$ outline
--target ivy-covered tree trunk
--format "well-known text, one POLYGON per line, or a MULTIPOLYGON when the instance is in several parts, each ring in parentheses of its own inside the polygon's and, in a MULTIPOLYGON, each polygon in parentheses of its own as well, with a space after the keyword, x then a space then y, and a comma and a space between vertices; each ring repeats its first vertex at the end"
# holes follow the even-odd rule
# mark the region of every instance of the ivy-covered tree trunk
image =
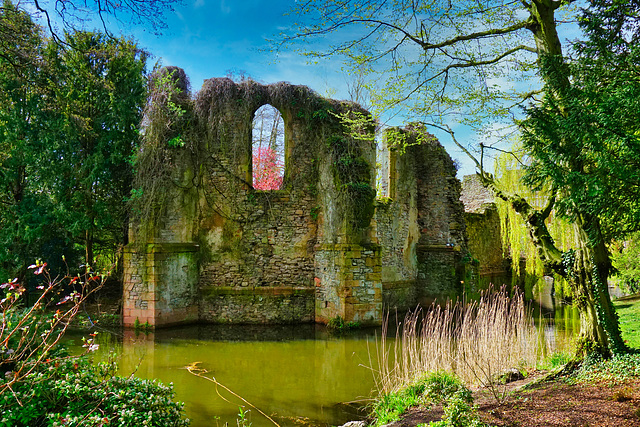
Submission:
POLYGON ((510 204, 517 213, 523 218, 530 237, 546 269, 566 279, 570 285, 575 304, 579 311, 581 326, 575 357, 582 358, 593 352, 607 357, 613 353, 624 351, 626 347, 621 337, 618 318, 609 296, 607 282, 611 266, 609 253, 603 238, 598 219, 584 214, 578 215, 574 223, 577 244, 576 248, 563 252, 557 247, 545 223, 553 207, 556 198, 551 199, 549 205, 541 210, 536 209, 523 197, 508 193, 499 188, 491 175, 483 174, 481 177, 485 186, 493 191, 496 196, 510 204))
MULTIPOLYGON (((581 325, 576 356, 583 357, 593 352, 607 356, 626 348, 621 337, 618 318, 609 296, 607 283, 611 266, 610 256, 598 217, 590 214, 576 202, 570 202, 568 211, 573 213, 577 247, 561 254, 562 263, 558 264, 557 256, 560 252, 545 227, 536 231, 545 234, 545 239, 532 235, 534 243, 539 249, 540 257, 548 268, 566 279, 570 285, 575 303, 580 313, 581 325)), ((555 10, 561 6, 560 2, 545 0, 533 0, 530 4, 531 24, 528 28, 532 31, 536 44, 539 66, 545 85, 545 95, 553 107, 553 113, 557 116, 568 118, 573 117, 575 106, 572 102, 571 70, 564 58, 555 20, 555 10)), ((579 136, 556 133, 553 144, 569 155, 551 160, 555 167, 559 167, 569 174, 588 176, 590 168, 582 154, 587 149, 579 136)), ((560 182, 553 182, 554 187, 564 187, 565 198, 575 198, 575 193, 560 182)), ((544 172, 546 179, 555 180, 551 169, 544 172)), ((525 221, 530 223, 535 216, 530 213, 522 216, 525 221)), ((540 145, 545 139, 534 139, 534 143, 540 145)), ((546 219, 548 213, 540 218, 536 218, 535 222, 546 219)), ((535 224, 531 224, 530 230, 536 230, 535 224)))
POLYGON ((594 242, 591 236, 600 234, 600 226, 598 220, 593 218, 585 219, 586 215, 580 215, 576 222, 576 233, 578 233, 578 248, 563 253, 563 275, 568 281, 571 286, 575 303, 580 313, 581 327, 577 351, 577 356, 585 356, 590 353, 598 353, 605 356, 622 351, 626 349, 620 333, 618 318, 609 296, 607 283, 611 266, 609 252, 602 238, 594 242))

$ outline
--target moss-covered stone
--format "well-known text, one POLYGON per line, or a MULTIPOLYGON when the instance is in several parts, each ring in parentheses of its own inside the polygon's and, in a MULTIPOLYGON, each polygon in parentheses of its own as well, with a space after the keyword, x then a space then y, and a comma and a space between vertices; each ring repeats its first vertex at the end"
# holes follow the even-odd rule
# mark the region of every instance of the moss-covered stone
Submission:
MULTIPOLYGON (((438 266, 421 267, 416 248, 427 238, 432 224, 452 238, 457 247, 465 247, 463 221, 445 204, 435 204, 424 182, 432 178, 439 195, 444 187, 448 198, 455 191, 455 178, 445 161, 446 153, 431 138, 403 160, 407 165, 397 181, 411 182, 410 199, 398 198, 384 208, 392 223, 399 224, 400 217, 407 232, 405 242, 388 241, 376 234, 375 203, 375 178, 376 148, 373 138, 374 124, 369 114, 356 104, 323 98, 306 87, 280 83, 265 86, 249 79, 238 83, 226 78, 208 79, 194 98, 190 96, 183 71, 172 69, 158 72, 174 88, 167 93, 166 86, 156 85, 150 125, 153 130, 143 144, 137 181, 143 187, 140 209, 133 211, 131 245, 125 258, 125 324, 135 316, 154 325, 173 323, 178 319, 233 323, 324 322, 337 317, 366 324, 381 323, 383 310, 384 249, 377 242, 398 250, 398 258, 408 267, 395 269, 399 277, 412 272, 414 287, 404 300, 426 293, 417 289, 430 280, 451 279, 459 251, 451 250, 452 259, 440 260, 438 266), (280 191, 255 190, 252 185, 252 120, 257 109, 267 103, 280 110, 284 121, 285 172, 280 191), (447 271, 432 279, 422 279, 420 275, 447 271)), ((445 280, 441 286, 448 291, 458 289, 445 280)))

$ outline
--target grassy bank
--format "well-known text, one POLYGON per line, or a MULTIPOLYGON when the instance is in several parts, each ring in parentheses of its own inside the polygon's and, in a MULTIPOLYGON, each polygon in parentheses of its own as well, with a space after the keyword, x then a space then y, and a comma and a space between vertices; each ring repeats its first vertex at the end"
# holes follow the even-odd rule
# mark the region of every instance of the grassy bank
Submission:
POLYGON ((640 295, 636 294, 628 297, 621 298, 613 302, 619 316, 621 329, 623 338, 629 346, 636 349, 640 349, 640 295))

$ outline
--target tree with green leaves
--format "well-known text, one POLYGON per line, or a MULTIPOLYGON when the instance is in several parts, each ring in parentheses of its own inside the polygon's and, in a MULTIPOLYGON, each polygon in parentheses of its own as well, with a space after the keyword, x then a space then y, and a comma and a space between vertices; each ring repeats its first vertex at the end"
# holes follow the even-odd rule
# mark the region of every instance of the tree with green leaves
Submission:
POLYGON ((85 250, 85 263, 93 266, 96 244, 112 253, 116 247, 126 242, 128 219, 126 200, 131 191, 133 154, 138 138, 138 130, 146 97, 146 53, 130 40, 112 38, 99 33, 78 32, 67 35, 64 45, 51 43, 45 58, 52 68, 53 102, 59 114, 57 132, 44 153, 48 160, 39 171, 42 183, 56 203, 55 215, 62 226, 72 234, 76 242, 81 242, 85 250))
POLYGON ((591 0, 576 12, 577 1, 537 0, 410 1, 334 0, 311 0, 297 4, 294 11, 301 17, 293 32, 284 35, 284 44, 331 34, 332 46, 320 41, 312 45, 320 49, 306 52, 316 57, 342 55, 353 69, 377 76, 369 85, 378 111, 402 109, 406 116, 447 132, 454 142, 474 160, 482 182, 520 215, 546 269, 567 279, 576 303, 580 310, 582 323, 577 357, 596 352, 605 355, 625 350, 606 285, 611 266, 607 245, 611 239, 639 227, 636 215, 640 193, 637 185, 638 109, 638 23, 639 1, 591 0), (515 122, 521 133, 523 151, 511 153, 526 170, 525 181, 532 190, 544 190, 549 197, 539 206, 501 184, 500 179, 484 170, 485 155, 494 147, 481 143, 473 150, 459 142, 450 124, 466 124, 477 129, 515 122), (545 221, 554 210, 572 223, 577 245, 562 251, 551 236, 545 221), (562 50, 561 24, 572 17, 579 19, 584 41, 573 44, 567 57, 562 50))
POLYGON ((51 119, 55 114, 49 102, 50 94, 43 55, 45 44, 40 28, 35 25, 28 14, 6 1, 0 13, 0 26, 12 27, 14 42, 7 50, 2 37, 3 48, 0 55, 0 248, 0 280, 15 276, 24 277, 27 265, 31 264, 35 256, 50 256, 71 255, 62 248, 72 246, 65 233, 56 223, 53 213, 53 202, 37 183, 38 168, 42 163, 41 155, 51 138, 54 123, 51 119))
POLYGON ((53 270, 64 255, 70 263, 76 261, 79 247, 84 248, 84 262, 93 266, 96 251, 113 255, 117 246, 126 243, 128 218, 126 202, 131 187, 133 154, 138 138, 138 129, 146 96, 146 54, 132 42, 95 33, 77 32, 66 36, 64 45, 45 40, 41 30, 24 11, 5 2, 0 19, 22 33, 13 35, 20 43, 13 46, 13 51, 0 56, 0 176, 0 248, 0 275, 7 280, 16 276, 22 279, 26 273, 26 267, 37 257, 46 258, 53 270))

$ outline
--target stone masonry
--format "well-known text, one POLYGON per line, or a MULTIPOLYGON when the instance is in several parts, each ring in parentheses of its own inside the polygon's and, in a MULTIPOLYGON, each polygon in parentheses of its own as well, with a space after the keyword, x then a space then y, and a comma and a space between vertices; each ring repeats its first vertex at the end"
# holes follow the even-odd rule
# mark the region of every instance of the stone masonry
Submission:
MULTIPOLYGON (((130 243, 125 252, 124 325, 131 326, 137 322, 157 327, 183 323, 275 323, 328 322, 335 317, 364 324, 380 324, 386 309, 408 310, 418 304, 459 295, 465 271, 466 239, 459 185, 452 162, 437 140, 417 126, 400 130, 411 143, 400 151, 399 147, 383 148, 383 177, 389 196, 375 201, 376 146, 368 113, 356 104, 322 98, 307 88, 281 83, 265 86, 252 81, 236 83, 228 79, 208 79, 196 96, 183 95, 184 118, 171 135, 180 135, 183 145, 163 147, 168 173, 147 179, 167 179, 157 217, 143 228, 135 215, 130 228, 130 243), (252 188, 251 141, 252 122, 255 111, 267 103, 281 111, 285 125, 285 178, 281 190, 262 191, 252 188)), ((173 68, 164 72, 177 72, 178 87, 187 88, 183 71, 173 68)))

